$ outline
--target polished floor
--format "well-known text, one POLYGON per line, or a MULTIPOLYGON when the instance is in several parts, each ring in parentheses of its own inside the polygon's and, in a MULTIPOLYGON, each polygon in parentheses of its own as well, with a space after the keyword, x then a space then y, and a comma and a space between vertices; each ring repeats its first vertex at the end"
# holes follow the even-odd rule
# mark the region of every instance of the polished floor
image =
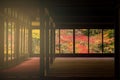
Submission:
MULTIPOLYGON (((57 57, 59 58, 56 58, 52 65, 51 65, 48 73, 46 77, 44 78, 47 80, 78 80, 90 80, 91 77, 92 79, 93 80, 105 80, 109 79, 110 80, 114 80, 114 58, 106 58, 108 57, 101 58, 93 57, 95 58, 83 57, 77 57, 73 58, 69 57, 65 58, 61 57, 57 57), (89 79, 86 79, 87 78, 89 79)), ((40 66, 40 58, 36 57, 34 57, 22 62, 22 63, 11 68, 5 69, 0 71, 1 75, 3 79, 4 80, 43 80, 39 78, 40 66)), ((0 80, 2 80, 1 78, 0 80)))
POLYGON ((1 76, 3 80, 19 80, 17 79, 22 80, 27 79, 25 80, 31 79, 31 80, 39 77, 40 69, 40 58, 38 57, 32 57, 34 58, 30 58, 23 62, 18 65, 15 66, 7 69, 4 69, 0 71, 1 75, 0 78, 1 76))
POLYGON ((78 57, 80 58, 56 58, 52 66, 50 67, 49 76, 53 76, 64 77, 70 77, 68 76, 73 77, 114 77, 114 58, 84 58, 78 57))

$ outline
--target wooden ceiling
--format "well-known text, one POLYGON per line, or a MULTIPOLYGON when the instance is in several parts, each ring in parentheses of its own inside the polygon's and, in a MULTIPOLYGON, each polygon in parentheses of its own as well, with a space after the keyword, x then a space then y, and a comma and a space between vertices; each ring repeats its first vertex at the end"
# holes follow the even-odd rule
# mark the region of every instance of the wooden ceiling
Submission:
POLYGON ((42 5, 47 8, 48 8, 50 14, 55 22, 58 28, 59 27, 64 27, 77 26, 85 24, 89 25, 90 24, 110 24, 108 25, 114 24, 115 8, 116 3, 115 0, 18 0, 20 1, 16 0, 5 0, 2 2, 0 3, 3 3, 3 6, 6 6, 4 5, 5 3, 8 7, 9 5, 13 6, 17 6, 25 8, 26 6, 29 9, 28 12, 31 11, 33 16, 36 15, 35 13, 37 13, 38 16, 38 14, 37 9, 36 10, 35 12, 35 8, 40 8, 39 7, 42 5), (30 7, 34 7, 33 9, 30 7))
POLYGON ((45 6, 49 9, 50 14, 53 18, 58 28, 59 27, 73 27, 80 26, 84 24, 88 25, 103 24, 110 24, 108 25, 114 24, 114 20, 115 6, 115 2, 112 0, 50 0, 45 2, 45 6))

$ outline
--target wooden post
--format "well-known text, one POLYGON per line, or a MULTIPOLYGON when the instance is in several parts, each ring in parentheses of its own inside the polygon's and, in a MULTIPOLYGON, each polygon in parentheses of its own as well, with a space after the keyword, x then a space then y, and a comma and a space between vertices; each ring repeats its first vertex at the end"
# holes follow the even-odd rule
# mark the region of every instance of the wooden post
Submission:
POLYGON ((48 17, 45 18, 47 18, 46 21, 46 72, 48 72, 49 68, 49 28, 48 21, 48 17))
POLYGON ((75 54, 75 29, 73 29, 73 54, 75 54))
POLYGON ((16 37, 15 35, 15 41, 16 49, 15 47, 16 51, 15 49, 16 57, 16 63, 20 62, 19 61, 19 53, 20 55, 19 50, 19 39, 20 41, 19 36, 19 26, 17 22, 15 28, 16 28, 15 33, 16 37))
POLYGON ((116 80, 119 80, 120 78, 119 73, 120 75, 120 67, 119 69, 120 63, 120 51, 119 46, 120 48, 120 42, 119 38, 120 34, 119 35, 120 25, 120 7, 119 5, 118 7, 119 3, 115 3, 117 4, 115 7, 115 76, 116 80))
POLYGON ((0 15, 0 68, 3 67, 4 61, 4 21, 3 16, 0 15))
POLYGON ((51 37, 52 38, 51 41, 51 46, 52 50, 51 55, 51 63, 53 63, 54 55, 54 32, 53 25, 50 27, 52 27, 51 34, 52 34, 51 37))
POLYGON ((44 66, 44 26, 45 28, 44 23, 44 10, 41 6, 40 11, 40 24, 41 22, 40 29, 41 29, 40 34, 40 77, 44 77, 44 73, 45 75, 44 71, 45 67, 44 66))
POLYGON ((53 50, 53 62, 55 58, 55 22, 53 25, 53 45, 54 43, 53 50))
POLYGON ((50 24, 51 29, 50 32, 51 35, 50 40, 50 48, 51 46, 50 55, 50 64, 52 64, 53 60, 53 55, 52 57, 53 53, 53 36, 52 29, 52 25, 50 24))
POLYGON ((28 34, 29 32, 28 37, 28 41, 29 39, 28 46, 28 50, 29 48, 28 53, 29 53, 31 58, 32 54, 32 28, 31 27, 33 26, 31 26, 28 28, 29 30, 28 34))
MULTIPOLYGON (((53 27, 53 60, 54 62, 55 57, 55 29, 53 27)), ((53 62, 52 62, 52 63, 53 63, 53 62)))

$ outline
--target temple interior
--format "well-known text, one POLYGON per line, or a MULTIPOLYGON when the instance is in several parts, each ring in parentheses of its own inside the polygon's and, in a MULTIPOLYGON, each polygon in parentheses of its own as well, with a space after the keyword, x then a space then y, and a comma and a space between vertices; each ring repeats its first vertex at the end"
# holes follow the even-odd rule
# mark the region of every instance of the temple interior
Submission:
POLYGON ((4 0, 0 2, 0 80, 69 80, 119 80, 119 40, 119 28, 120 20, 119 22, 120 16, 119 18, 120 12, 120 2, 112 0, 4 0))

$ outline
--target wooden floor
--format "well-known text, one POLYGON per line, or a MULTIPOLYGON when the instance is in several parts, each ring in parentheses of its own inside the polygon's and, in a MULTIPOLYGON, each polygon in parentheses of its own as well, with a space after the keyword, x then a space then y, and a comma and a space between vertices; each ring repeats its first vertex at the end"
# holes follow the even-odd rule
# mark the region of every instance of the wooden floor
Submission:
POLYGON ((38 57, 32 57, 34 58, 30 58, 23 62, 13 67, 6 69, 0 70, 0 77, 1 79, 0 80, 34 80, 39 78, 40 68, 40 58, 38 57))
POLYGON ((114 58, 91 58, 85 57, 87 58, 78 57, 80 58, 56 58, 53 64, 50 68, 49 74, 48 74, 49 76, 64 77, 114 77, 114 58))
POLYGON ((78 57, 73 58, 69 57, 65 58, 67 57, 61 58, 63 57, 57 57, 53 63, 50 67, 49 71, 47 75, 44 79, 41 79, 39 75, 40 69, 40 58, 38 57, 34 57, 25 61, 18 65, 14 66, 14 67, 3 70, 0 71, 0 78, 2 75, 2 79, 0 79, 1 80, 69 80, 67 79, 72 80, 115 80, 113 79, 114 75, 114 58, 98 58, 78 57), (89 79, 86 79, 87 78, 89 79), (93 79, 90 79, 91 78, 93 79))

